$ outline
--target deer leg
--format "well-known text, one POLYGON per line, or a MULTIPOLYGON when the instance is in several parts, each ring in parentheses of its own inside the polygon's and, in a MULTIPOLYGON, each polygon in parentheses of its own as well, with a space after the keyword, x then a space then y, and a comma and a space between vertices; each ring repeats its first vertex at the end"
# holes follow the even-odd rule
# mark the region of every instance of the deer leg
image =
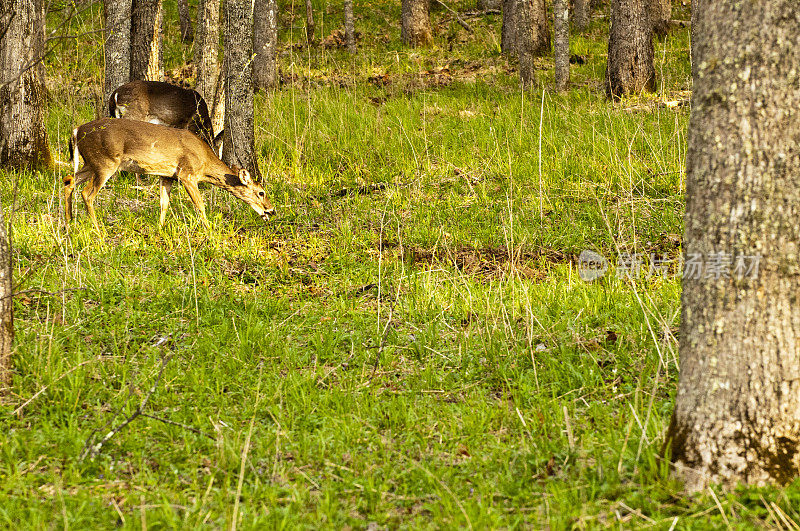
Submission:
POLYGON ((73 217, 73 207, 72 200, 75 184, 75 174, 70 174, 63 178, 64 188, 63 192, 64 198, 65 221, 68 223, 72 221, 73 217))
POLYGON ((95 199, 100 190, 116 169, 109 171, 95 171, 93 177, 88 185, 84 187, 81 193, 82 197, 88 213, 95 227, 99 231, 99 226, 93 205, 95 199))
POLYGON ((192 201, 205 227, 209 229, 210 225, 206 216, 204 201, 197 185, 190 177, 187 172, 181 171, 178 176, 192 201))
POLYGON ((170 178, 161 177, 160 182, 160 210, 159 227, 163 227, 170 204, 170 195, 174 180, 170 178))

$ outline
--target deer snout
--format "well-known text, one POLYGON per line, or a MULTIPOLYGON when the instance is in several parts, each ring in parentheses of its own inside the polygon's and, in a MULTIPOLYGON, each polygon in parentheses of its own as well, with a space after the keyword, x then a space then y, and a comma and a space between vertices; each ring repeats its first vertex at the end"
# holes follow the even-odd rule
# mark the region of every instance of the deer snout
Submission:
POLYGON ((265 210, 261 217, 266 221, 269 221, 270 217, 275 216, 276 212, 274 208, 270 208, 270 209, 265 210))

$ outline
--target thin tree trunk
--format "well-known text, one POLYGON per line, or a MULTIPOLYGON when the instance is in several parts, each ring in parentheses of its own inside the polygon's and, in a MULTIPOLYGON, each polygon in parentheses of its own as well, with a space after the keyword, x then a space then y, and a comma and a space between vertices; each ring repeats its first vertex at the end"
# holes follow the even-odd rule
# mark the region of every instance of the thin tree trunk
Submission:
POLYGON ((501 40, 501 52, 507 56, 515 55, 517 51, 516 48, 516 10, 517 0, 502 0, 502 17, 501 40))
POLYGON ((196 33, 194 41, 194 59, 197 70, 197 79, 195 88, 206 101, 210 112, 215 133, 222 130, 224 119, 224 99, 220 98, 220 104, 216 104, 215 98, 221 70, 218 58, 219 54, 219 30, 220 0, 199 0, 198 7, 196 33))
POLYGON ((572 17, 573 25, 576 31, 581 32, 585 31, 588 27, 590 11, 589 0, 574 0, 573 7, 573 15, 572 17))
POLYGON ((648 0, 648 12, 650 20, 654 33, 660 35, 664 35, 668 33, 670 28, 671 14, 671 0, 648 0))
POLYGON ((254 108, 251 58, 253 49, 253 0, 226 0, 224 4, 224 59, 226 111, 225 115, 223 160, 230 165, 236 165, 247 169, 254 179, 261 178, 255 153, 254 132, 254 108))
POLYGON ((0 0, 0 15, 5 33, 0 42, 0 166, 16 169, 31 168, 52 168, 53 161, 44 120, 46 90, 44 83, 44 66, 40 59, 44 53, 45 21, 43 0, 0 0))
POLYGON ((277 25, 278 7, 277 0, 255 0, 254 17, 254 43, 255 55, 253 61, 253 72, 254 88, 259 89, 268 89, 277 86, 278 81, 277 58, 278 24, 277 25))
MULTIPOLYGON (((111 94, 115 89, 130 80, 131 22, 131 0, 104 0, 105 30, 105 41, 104 45, 105 57, 104 103, 108 101, 111 94)), ((103 114, 108 114, 107 105, 103 114)))
POLYGON ((131 28, 131 59, 130 76, 131 80, 148 80, 157 81, 163 79, 162 38, 163 12, 161 0, 133 0, 132 5, 131 28))
POLYGON ((569 8, 567 0, 554 0, 553 8, 554 12, 554 35, 555 85, 557 90, 565 90, 569 82, 569 8))
POLYGON ((345 40, 348 51, 352 54, 356 54, 356 48, 354 24, 353 13, 353 0, 343 0, 344 14, 345 40))
POLYGON ((609 33, 608 58, 605 78, 606 92, 610 98, 618 98, 626 94, 655 90, 655 71, 653 63, 654 52, 652 38, 652 31, 646 8, 645 0, 612 0, 611 9, 611 25, 609 33))
POLYGON ((483 11, 494 10, 500 10, 502 7, 502 0, 477 0, 476 8, 483 11))
POLYGON ((11 383, 12 377, 12 350, 14 334, 13 317, 13 306, 12 291, 13 287, 12 276, 12 252, 11 243, 7 235, 2 206, 0 204, 0 386, 8 387, 11 383))
POLYGON ((517 5, 515 9, 516 19, 516 41, 519 66, 520 84, 523 89, 532 87, 535 81, 535 57, 548 53, 550 49, 550 37, 547 19, 545 0, 516 0, 517 5))
POLYGON ((797 88, 797 66, 800 62, 800 35, 796 0, 761 0, 753 3, 734 0, 704 1, 694 20, 697 63, 694 77, 688 140, 683 290, 680 338, 680 375, 673 416, 667 435, 676 469, 690 491, 704 489, 709 483, 762 485, 769 483, 785 484, 800 475, 800 300, 800 264, 798 260, 800 197, 800 92, 797 88), (688 270, 690 263, 702 266, 688 270))
POLYGON ((315 41, 315 25, 313 11, 312 0, 305 0, 306 18, 306 35, 309 46, 314 45, 315 41))
POLYGON ((193 41, 194 37, 194 32, 192 22, 190 9, 188 4, 188 0, 178 0, 178 6, 180 26, 180 30, 182 41, 187 43, 193 41))
POLYGON ((405 45, 426 47, 433 44, 432 29, 431 30, 429 11, 429 0, 401 0, 401 37, 405 45))

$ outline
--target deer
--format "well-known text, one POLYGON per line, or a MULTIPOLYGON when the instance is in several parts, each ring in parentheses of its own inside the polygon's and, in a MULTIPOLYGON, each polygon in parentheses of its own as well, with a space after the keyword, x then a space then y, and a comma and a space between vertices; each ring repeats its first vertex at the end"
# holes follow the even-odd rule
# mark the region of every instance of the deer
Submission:
POLYGON ((123 118, 148 122, 188 130, 199 136, 205 141, 221 156, 222 131, 215 137, 207 103, 197 91, 159 81, 136 80, 121 85, 110 94, 108 105, 109 115, 114 118, 123 118))
POLYGON ((227 165, 221 161, 208 144, 189 131, 146 122, 124 119, 103 118, 81 125, 73 130, 70 143, 70 149, 74 173, 63 178, 65 218, 68 224, 73 218, 72 197, 75 186, 88 182, 81 191, 82 198, 95 228, 99 231, 94 205, 95 198, 108 179, 119 170, 159 176, 160 214, 158 227, 163 227, 170 202, 170 192, 175 181, 179 181, 186 190, 204 226, 209 228, 204 202, 198 187, 199 183, 206 182, 228 191, 249 205, 266 221, 276 212, 261 185, 253 181, 247 169, 227 165), (79 169, 79 158, 83 158, 83 166, 79 169))

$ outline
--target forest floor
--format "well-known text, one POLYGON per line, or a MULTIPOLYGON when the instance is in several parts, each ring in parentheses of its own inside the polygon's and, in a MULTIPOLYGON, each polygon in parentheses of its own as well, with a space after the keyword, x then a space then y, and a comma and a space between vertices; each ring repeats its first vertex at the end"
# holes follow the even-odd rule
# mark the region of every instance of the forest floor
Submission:
MULTIPOLYGON (((657 93, 610 103, 602 92, 608 20, 597 12, 587 33, 572 35, 572 83, 567 93, 552 91, 552 57, 540 60, 540 88, 524 94, 518 90, 515 67, 499 54, 500 15, 465 15, 475 33, 467 33, 444 9, 433 9, 437 45, 429 50, 406 50, 399 41, 399 1, 355 1, 360 52, 353 58, 337 44, 341 4, 317 1, 317 36, 329 45, 305 46, 301 6, 281 14, 281 89, 256 96, 257 148, 265 185, 279 214, 267 225, 245 205, 221 190, 205 189, 212 229, 204 231, 184 191, 176 189, 166 227, 158 230, 157 181, 124 175, 114 177, 97 199, 102 232, 94 231, 79 201, 72 226, 63 225, 61 178, 68 168, 33 175, 2 175, 1 198, 13 230, 17 344, 13 385, 0 402, 0 523, 33 528, 262 527, 520 527, 789 528, 800 521, 800 485, 684 495, 661 455, 678 375, 676 335, 680 316, 680 254, 690 71, 688 29, 678 29, 656 43, 657 93), (605 276, 590 283, 580 279, 578 264, 583 249, 602 254, 611 264, 605 276)), ((47 62, 50 137, 56 158, 66 162, 70 128, 94 118, 102 78, 99 2, 70 19, 47 62)), ((168 22, 166 65, 179 78, 192 52, 168 22)), ((56 29, 68 10, 50 14, 50 26, 56 29)), ((465 0, 447 4, 466 13, 474 4, 465 0)), ((166 1, 167 19, 177 21, 175 3, 166 1)), ((675 7, 675 18, 688 19, 688 8, 675 7)))

